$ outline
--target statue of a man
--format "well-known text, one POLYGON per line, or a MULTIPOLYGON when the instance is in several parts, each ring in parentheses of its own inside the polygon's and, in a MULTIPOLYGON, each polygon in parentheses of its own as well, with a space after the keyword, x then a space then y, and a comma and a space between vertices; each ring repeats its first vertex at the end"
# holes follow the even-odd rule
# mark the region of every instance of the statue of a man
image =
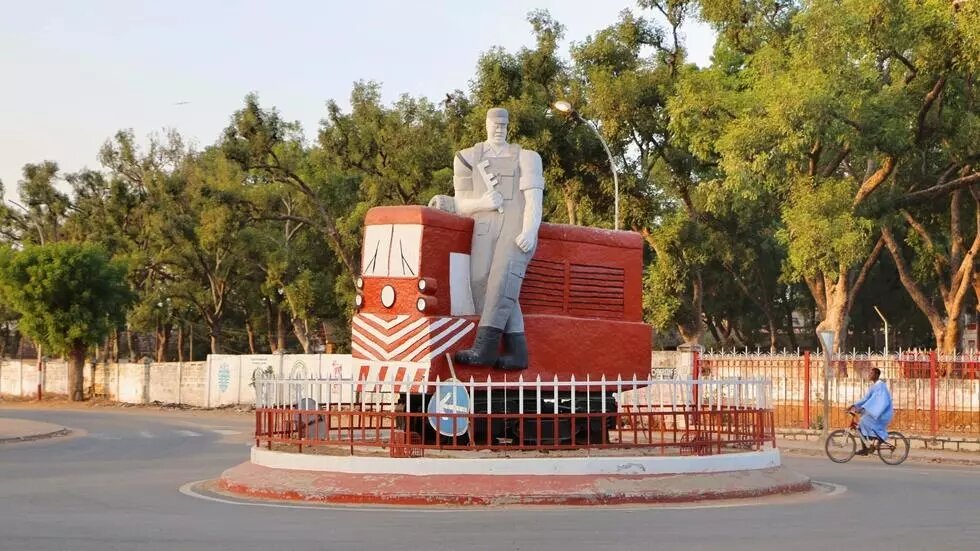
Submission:
POLYGON ((536 152, 522 149, 519 145, 506 143, 509 113, 503 108, 488 109, 486 120, 487 140, 456 153, 454 161, 454 208, 459 214, 475 218, 471 251, 471 285, 476 309, 481 316, 473 348, 456 352, 455 361, 461 364, 496 366, 503 369, 527 369, 528 357, 523 319, 518 299, 527 266, 534 254, 541 220, 544 183, 541 158, 536 152), (505 354, 497 356, 502 336, 505 354))

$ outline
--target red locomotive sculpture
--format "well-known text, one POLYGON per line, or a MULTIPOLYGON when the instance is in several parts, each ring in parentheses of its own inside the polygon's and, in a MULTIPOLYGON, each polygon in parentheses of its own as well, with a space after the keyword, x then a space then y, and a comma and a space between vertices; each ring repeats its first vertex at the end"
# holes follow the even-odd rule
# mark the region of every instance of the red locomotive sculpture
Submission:
MULTIPOLYGON (((545 398, 532 392, 486 392, 471 396, 473 410, 497 413, 549 410, 565 412, 617 411, 613 385, 601 387, 600 379, 648 379, 651 365, 651 328, 642 321, 642 237, 635 233, 565 225, 541 224, 536 252, 526 271, 519 297, 529 349, 528 369, 516 373, 488 366, 450 365, 452 354, 471 345, 480 319, 474 305, 469 277, 473 219, 422 206, 376 207, 366 213, 361 275, 357 279, 356 311, 352 329, 352 360, 360 391, 394 393, 411 412, 425 411, 436 391, 431 383, 451 379, 518 383, 519 376, 526 380, 594 382, 586 393, 569 389, 545 398)), ((515 419, 487 421, 475 426, 472 434, 462 436, 480 442, 528 439, 536 441, 602 442, 613 418, 552 426, 525 422, 521 429, 515 419)), ((440 437, 419 418, 409 429, 428 441, 440 437)))
MULTIPOLYGON (((396 387, 408 385, 416 392, 423 382, 451 377, 446 356, 471 344, 479 318, 473 307, 468 277, 472 219, 421 206, 375 207, 366 215, 361 275, 357 281, 356 314, 353 319, 352 338, 354 370, 360 380, 389 381, 396 387)), ((585 379, 648 378, 650 370, 651 328, 642 321, 642 238, 637 233, 566 225, 541 224, 537 251, 527 270, 519 299, 524 314, 530 361, 528 369, 519 373, 526 379, 585 379)), ((513 380, 519 375, 481 366, 455 366, 457 379, 513 380)))

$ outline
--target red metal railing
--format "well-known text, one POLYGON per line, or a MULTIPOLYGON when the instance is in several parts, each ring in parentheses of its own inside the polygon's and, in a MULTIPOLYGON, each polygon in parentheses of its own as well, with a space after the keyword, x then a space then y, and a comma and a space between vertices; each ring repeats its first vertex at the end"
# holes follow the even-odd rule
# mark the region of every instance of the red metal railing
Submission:
MULTIPOLYGON (((892 427, 914 434, 980 436, 980 358, 975 354, 942 356, 934 352, 904 352, 887 356, 875 355, 839 354, 832 358, 829 373, 829 399, 831 406, 830 427, 842 426, 848 422, 842 408, 861 400, 869 385, 867 378, 872 367, 878 367, 891 392, 895 411, 892 427)), ((701 380, 716 378, 758 378, 767 379, 777 428, 819 428, 822 424, 824 362, 822 354, 749 354, 708 352, 694 357, 701 380)))
POLYGON ((391 381, 316 379, 277 379, 265 376, 256 378, 256 446, 284 446, 292 450, 336 453, 340 447, 347 453, 375 453, 383 447, 394 457, 420 456, 427 450, 503 450, 646 449, 642 453, 707 455, 733 450, 752 450, 775 444, 774 418, 764 380, 631 380, 567 381, 518 380, 506 382, 448 381, 424 382, 416 392, 391 381))
POLYGON ((295 446, 294 451, 316 452, 318 448, 341 447, 349 454, 370 453, 371 449, 386 448, 391 456, 421 456, 425 450, 454 450, 539 451, 612 448, 629 449, 643 448, 664 455, 710 455, 732 450, 757 450, 775 443, 774 419, 772 410, 754 408, 668 409, 655 411, 647 407, 628 407, 621 411, 609 413, 479 413, 440 414, 443 420, 449 419, 451 437, 438 433, 431 422, 429 414, 387 410, 297 409, 282 407, 256 409, 256 445, 271 448, 275 446, 295 446))

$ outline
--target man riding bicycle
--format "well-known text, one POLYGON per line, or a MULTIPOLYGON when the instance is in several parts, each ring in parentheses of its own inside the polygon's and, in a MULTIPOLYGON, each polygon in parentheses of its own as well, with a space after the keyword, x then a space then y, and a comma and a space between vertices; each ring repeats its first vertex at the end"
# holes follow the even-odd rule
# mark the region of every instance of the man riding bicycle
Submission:
MULTIPOLYGON (((880 368, 872 368, 869 377, 872 384, 864 398, 848 408, 862 414, 858 427, 862 435, 869 439, 877 438, 879 442, 887 440, 887 428, 893 416, 893 409, 891 395, 884 381, 880 380, 880 368)), ((871 450, 862 443, 862 450, 858 451, 856 455, 868 455, 871 450)))

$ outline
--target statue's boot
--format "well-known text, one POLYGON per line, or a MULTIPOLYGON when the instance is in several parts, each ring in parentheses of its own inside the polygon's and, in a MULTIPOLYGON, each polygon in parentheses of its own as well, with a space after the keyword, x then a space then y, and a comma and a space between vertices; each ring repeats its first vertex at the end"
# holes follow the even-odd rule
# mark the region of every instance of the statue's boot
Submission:
POLYGON ((496 365, 497 368, 505 370, 523 370, 528 368, 528 354, 526 337, 524 333, 505 333, 503 337, 504 347, 504 355, 499 358, 496 365))
POLYGON ((496 364, 498 357, 498 350, 501 338, 502 330, 493 327, 485 326, 478 326, 477 333, 472 348, 456 352, 454 358, 456 363, 468 365, 477 365, 492 366, 496 364))

